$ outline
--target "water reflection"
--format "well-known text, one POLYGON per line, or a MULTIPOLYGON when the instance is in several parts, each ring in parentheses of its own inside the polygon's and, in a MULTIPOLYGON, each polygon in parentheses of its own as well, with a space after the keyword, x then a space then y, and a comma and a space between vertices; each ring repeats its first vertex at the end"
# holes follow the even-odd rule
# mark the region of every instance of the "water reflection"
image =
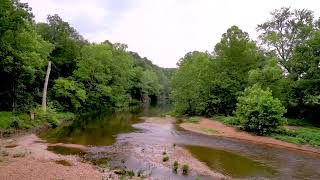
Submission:
POLYGON ((184 147, 195 157, 201 161, 205 163, 211 168, 220 173, 233 177, 251 177, 249 178, 258 177, 271 177, 275 175, 276 171, 269 167, 251 159, 247 157, 234 153, 222 150, 216 149, 200 146, 192 146, 188 145, 184 147))
POLYGON ((127 112, 120 112, 122 113, 105 114, 97 116, 83 116, 79 118, 79 119, 56 128, 40 134, 40 137, 44 138, 50 143, 68 143, 86 145, 102 146, 103 145, 110 145, 114 143, 118 134, 131 132, 137 130, 131 126, 132 124, 140 122, 138 115, 127 112))

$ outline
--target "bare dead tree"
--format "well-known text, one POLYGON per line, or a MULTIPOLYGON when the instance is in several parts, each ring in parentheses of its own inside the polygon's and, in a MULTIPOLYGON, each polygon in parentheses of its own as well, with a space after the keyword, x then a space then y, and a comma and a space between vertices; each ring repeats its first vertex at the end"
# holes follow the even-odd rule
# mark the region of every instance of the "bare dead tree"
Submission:
POLYGON ((51 61, 48 61, 48 63, 46 75, 45 79, 43 92, 42 103, 42 107, 43 111, 46 111, 47 107, 47 90, 49 78, 51 70, 51 61))

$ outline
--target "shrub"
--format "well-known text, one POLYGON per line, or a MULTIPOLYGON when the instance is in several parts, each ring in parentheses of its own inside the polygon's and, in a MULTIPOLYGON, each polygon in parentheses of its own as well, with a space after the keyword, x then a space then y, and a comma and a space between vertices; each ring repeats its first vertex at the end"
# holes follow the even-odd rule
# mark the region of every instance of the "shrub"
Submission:
POLYGON ((240 120, 241 124, 245 130, 253 132, 259 135, 269 134, 271 131, 281 124, 281 120, 283 115, 286 111, 286 110, 278 99, 272 97, 272 93, 269 89, 265 90, 261 89, 260 85, 255 85, 244 90, 242 97, 241 95, 238 99, 236 114, 240 120))
POLYGON ((127 172, 128 175, 131 179, 134 175, 135 177, 135 172, 132 170, 131 170, 127 172))
POLYGON ((177 173, 179 164, 178 161, 174 161, 173 168, 173 172, 177 173))
POLYGON ((169 156, 165 155, 167 156, 164 156, 162 160, 164 161, 162 162, 165 162, 169 160, 169 156))
POLYGON ((184 175, 188 175, 189 171, 189 166, 186 164, 185 163, 182 167, 182 174, 184 175))

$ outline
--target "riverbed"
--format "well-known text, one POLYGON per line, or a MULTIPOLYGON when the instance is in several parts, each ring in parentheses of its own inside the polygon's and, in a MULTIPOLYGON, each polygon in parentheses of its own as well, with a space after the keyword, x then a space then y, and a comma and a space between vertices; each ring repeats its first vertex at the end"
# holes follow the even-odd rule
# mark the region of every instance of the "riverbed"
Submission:
POLYGON ((171 117, 151 118, 160 112, 145 111, 142 113, 117 113, 109 115, 104 115, 97 118, 86 118, 70 123, 58 128, 48 131, 40 136, 52 143, 77 144, 85 145, 87 153, 85 158, 97 161, 101 158, 107 161, 100 161, 112 168, 125 168, 133 171, 137 174, 154 179, 194 179, 198 177, 201 179, 218 179, 222 178, 243 179, 320 179, 320 157, 315 155, 294 151, 288 149, 273 147, 218 137, 209 137, 181 130, 174 124, 174 120, 171 117), (181 170, 177 172, 172 172, 172 167, 175 160, 179 161, 179 164, 189 164, 190 170, 189 175, 182 175, 181 170), (165 162, 161 161, 165 155, 169 156, 169 160, 165 162))

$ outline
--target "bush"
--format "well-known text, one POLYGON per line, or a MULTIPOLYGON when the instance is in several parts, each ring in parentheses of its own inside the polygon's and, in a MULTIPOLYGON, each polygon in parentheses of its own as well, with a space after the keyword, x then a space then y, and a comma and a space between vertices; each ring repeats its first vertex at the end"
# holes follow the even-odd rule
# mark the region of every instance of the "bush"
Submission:
POLYGON ((169 160, 169 156, 165 155, 167 156, 164 156, 162 160, 164 161, 162 162, 165 162, 169 160))
POLYGON ((286 110, 278 99, 272 97, 272 93, 269 89, 265 90, 261 89, 260 85, 255 85, 252 87, 246 88, 242 95, 238 99, 236 114, 240 120, 241 124, 246 131, 250 131, 260 135, 268 134, 274 129, 281 125, 282 117, 286 110))
POLYGON ((186 164, 185 163, 182 167, 182 174, 184 175, 188 175, 189 171, 189 166, 186 164))
POLYGON ((179 165, 178 161, 174 161, 173 168, 173 172, 177 173, 179 165))

